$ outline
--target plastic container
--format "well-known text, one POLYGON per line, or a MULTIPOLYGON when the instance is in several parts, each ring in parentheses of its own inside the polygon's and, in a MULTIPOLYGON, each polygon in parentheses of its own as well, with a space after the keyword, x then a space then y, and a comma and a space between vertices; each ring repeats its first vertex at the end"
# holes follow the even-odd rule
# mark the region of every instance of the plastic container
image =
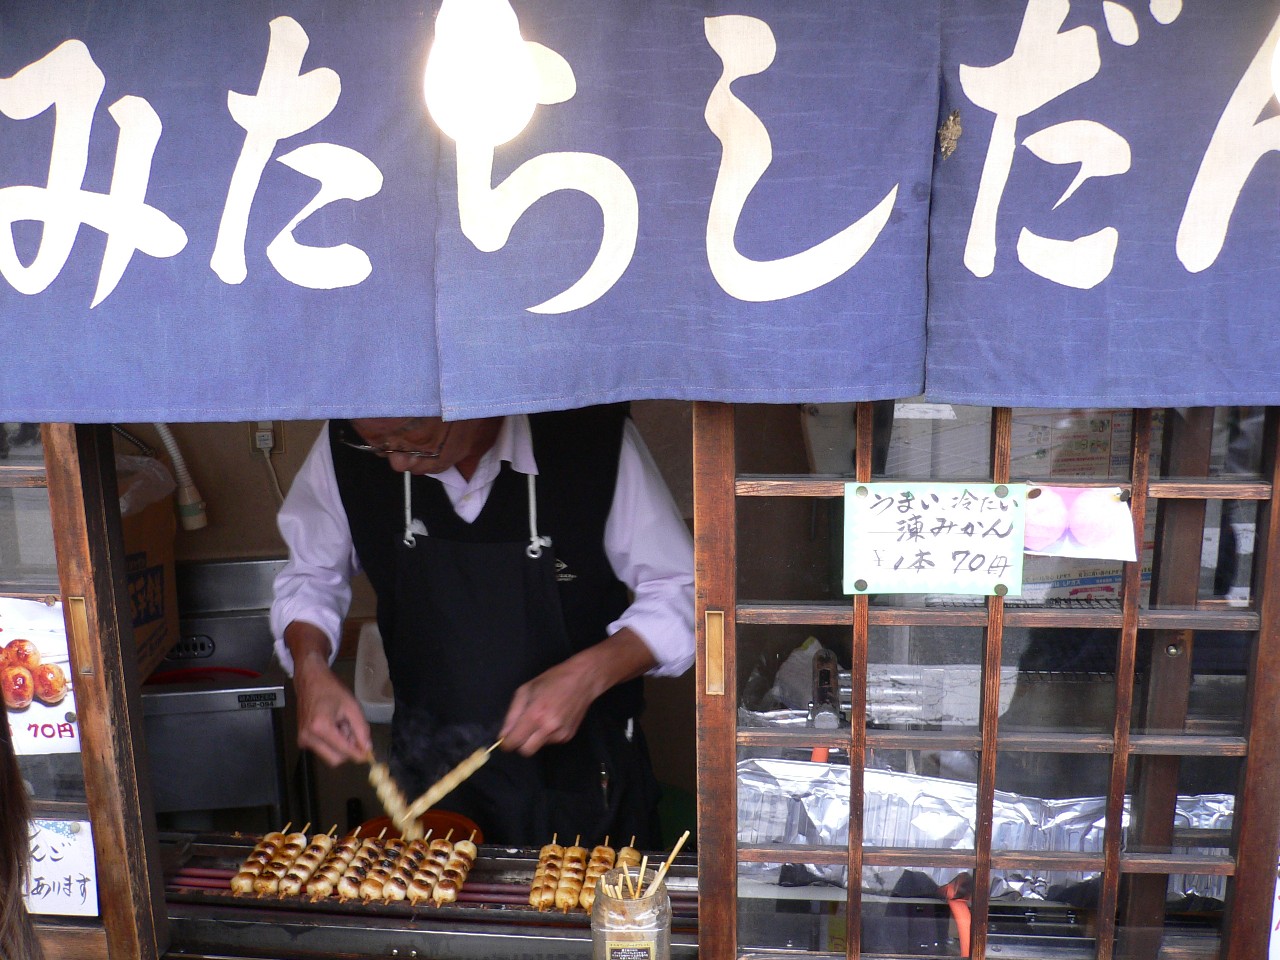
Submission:
POLYGON ((394 711, 394 698, 383 644, 376 622, 371 621, 362 625, 358 637, 354 679, 354 693, 361 705, 366 718, 371 723, 390 724, 394 711))
POLYGON ((671 960, 671 905, 664 881, 654 884, 656 870, 647 870, 640 891, 643 895, 635 899, 623 876, 623 870, 615 868, 604 875, 597 884, 591 922, 594 960, 671 960), (611 896, 609 888, 622 892, 622 897, 611 896))

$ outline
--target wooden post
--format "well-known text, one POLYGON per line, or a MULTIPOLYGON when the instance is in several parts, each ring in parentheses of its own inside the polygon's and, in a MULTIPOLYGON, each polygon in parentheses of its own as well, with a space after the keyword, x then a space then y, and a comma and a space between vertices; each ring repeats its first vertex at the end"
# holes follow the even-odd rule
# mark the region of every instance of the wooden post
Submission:
POLYGON ((167 929, 148 769, 138 758, 142 755, 140 682, 132 641, 111 436, 108 427, 49 423, 42 428, 59 575, 67 627, 82 746, 86 793, 92 824, 99 886, 100 910, 110 960, 155 960, 167 946, 167 929))
POLYGON ((726 809, 713 807, 711 797, 732 802, 736 795, 736 752, 734 748, 736 725, 736 543, 734 409, 731 405, 697 402, 693 414, 697 659, 696 663, 698 748, 697 752, 699 888, 699 956, 711 960, 733 960, 737 953, 737 804, 726 809))

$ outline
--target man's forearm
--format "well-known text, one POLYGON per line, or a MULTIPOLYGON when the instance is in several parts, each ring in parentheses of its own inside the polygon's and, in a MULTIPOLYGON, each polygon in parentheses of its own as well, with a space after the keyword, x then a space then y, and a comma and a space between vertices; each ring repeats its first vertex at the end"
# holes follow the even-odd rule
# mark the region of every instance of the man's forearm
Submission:
POLYGON ((589 686, 593 700, 612 687, 645 674, 657 664, 656 659, 640 635, 630 628, 623 628, 599 643, 580 652, 572 659, 583 658, 583 670, 590 679, 589 686))
POLYGON ((329 668, 332 651, 332 645, 328 637, 322 629, 314 624, 304 621, 295 620, 288 625, 284 632, 284 640, 293 660, 295 680, 299 674, 318 666, 329 668))
POLYGON ((592 702, 611 687, 644 674, 655 665, 656 660, 639 634, 628 628, 623 628, 600 642, 577 653, 524 684, 515 693, 501 731, 505 749, 531 756, 545 744, 567 742, 576 732, 592 702))
POLYGON ((371 742, 368 724, 354 696, 330 668, 332 644, 323 630, 307 621, 293 621, 284 631, 284 640, 294 660, 294 686, 297 696, 299 727, 298 744, 314 751, 332 767, 349 760, 364 761, 370 756, 371 742))

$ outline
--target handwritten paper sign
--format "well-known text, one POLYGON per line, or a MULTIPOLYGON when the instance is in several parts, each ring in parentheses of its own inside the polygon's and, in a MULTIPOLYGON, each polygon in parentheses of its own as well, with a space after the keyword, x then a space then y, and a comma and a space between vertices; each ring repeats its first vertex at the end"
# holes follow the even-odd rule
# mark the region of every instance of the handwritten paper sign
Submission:
POLYGON ((80 752, 80 741, 62 604, 14 598, 0 598, 0 680, 5 680, 5 669, 23 670, 24 681, 30 688, 32 696, 12 705, 6 700, 5 714, 9 724, 15 752, 19 755, 42 755, 80 752), (20 662, 17 653, 20 648, 22 652, 20 662))
POLYGON ((1018 596, 1021 592, 1026 485, 910 482, 846 483, 844 589, 845 593, 925 593, 1018 596))
POLYGON ((31 846, 29 878, 23 895, 29 911, 34 914, 70 916, 97 916, 99 912, 97 879, 91 828, 88 821, 34 820, 31 846))

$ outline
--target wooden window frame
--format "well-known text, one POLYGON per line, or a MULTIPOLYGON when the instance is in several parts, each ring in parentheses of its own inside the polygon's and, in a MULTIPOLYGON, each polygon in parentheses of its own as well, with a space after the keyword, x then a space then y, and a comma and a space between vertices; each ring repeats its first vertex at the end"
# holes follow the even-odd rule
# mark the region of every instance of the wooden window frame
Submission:
MULTIPOLYGON (((125 584, 124 554, 114 467, 114 450, 108 425, 44 424, 41 429, 45 466, 0 465, 0 487, 47 487, 60 591, 75 689, 86 797, 84 804, 36 800, 32 807, 36 817, 88 819, 92 825, 99 898, 99 918, 95 921, 36 917, 36 927, 48 960, 156 960, 168 946, 168 930, 148 771, 141 738, 140 683, 125 584)), ((50 592, 14 582, 0 585, 4 596, 44 599, 50 592)))
MULTIPOLYGON (((864 865, 952 867, 974 871, 971 958, 987 956, 990 871, 1015 867, 1098 872, 1103 877, 1095 937, 1097 958, 1116 957, 1119 930, 1163 927, 1165 876, 1180 873, 1227 876, 1227 896, 1218 957, 1252 960, 1266 955, 1280 841, 1280 562, 1280 514, 1274 498, 1280 487, 1280 408, 1266 410, 1261 478, 1208 477, 1213 408, 1195 408, 1165 420, 1163 479, 1152 474, 1151 453, 1153 410, 1134 409, 1129 481, 1116 484, 1129 490, 1136 535, 1141 543, 1149 498, 1159 501, 1150 607, 1141 607, 1141 562, 1124 564, 1121 610, 1087 611, 1005 607, 1002 597, 988 597, 984 609, 947 610, 871 608, 865 594, 844 603, 739 603, 737 598, 736 501, 748 497, 840 497, 848 477, 738 475, 733 405, 697 401, 693 414, 695 567, 696 571, 700 957, 716 960, 738 957, 738 864, 798 862, 847 866, 849 878, 862 877, 864 865), (784 844, 739 846, 735 819, 722 813, 736 807, 736 757, 740 747, 826 747, 847 751, 856 770, 864 766, 868 748, 969 750, 979 753, 974 851, 863 847, 861 817, 850 817, 848 849, 784 844), (1000 654, 1005 626, 1108 627, 1119 631, 1114 724, 1110 734, 999 734, 1000 654), (867 638, 872 625, 963 625, 985 629, 979 734, 926 731, 866 731, 867 638), (852 724, 842 730, 737 730, 736 631, 738 623, 848 626, 852 637, 852 724), (1098 853, 1038 853, 991 851, 997 747, 1002 751, 1089 752, 1111 756, 1103 850, 1098 853), (1137 853, 1138 846, 1171 846, 1178 760, 1191 755, 1242 757, 1229 855, 1137 853), (1197 628, 1252 631, 1243 737, 1184 731, 1192 634, 1197 628), (1197 604, 1196 588, 1206 499, 1238 499, 1258 502, 1251 605, 1247 610, 1197 604), (1153 664, 1145 704, 1135 704, 1134 679, 1140 629, 1183 653, 1153 664), (1131 761, 1134 765, 1133 828, 1136 852, 1121 851, 1122 814, 1131 761), (1140 715, 1143 733, 1131 729, 1140 715)), ((1012 410, 991 409, 991 482, 1010 482, 1012 410)), ((871 481, 873 404, 856 404, 855 480, 871 481)), ((849 882, 846 903, 848 958, 861 957, 861 883, 849 882)), ((1124 956, 1156 957, 1161 951, 1157 943, 1126 942, 1124 956)), ((863 809, 862 777, 853 776, 849 809, 863 809)))

